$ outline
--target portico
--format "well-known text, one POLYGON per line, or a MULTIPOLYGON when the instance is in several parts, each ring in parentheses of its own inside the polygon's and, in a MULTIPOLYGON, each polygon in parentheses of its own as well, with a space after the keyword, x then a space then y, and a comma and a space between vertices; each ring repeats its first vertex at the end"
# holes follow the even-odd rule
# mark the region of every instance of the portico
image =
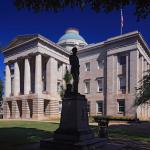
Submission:
POLYGON ((5 61, 6 66, 5 69, 5 80, 6 80, 5 84, 4 111, 4 118, 8 118, 21 119, 19 118, 27 119, 31 118, 36 119, 42 119, 52 117, 59 117, 59 101, 61 101, 59 94, 57 91, 57 85, 58 79, 62 81, 65 72, 65 68, 68 64, 68 60, 67 56, 68 54, 64 52, 64 55, 62 56, 59 55, 58 51, 53 50, 56 53, 46 54, 44 49, 38 45, 36 47, 36 51, 32 50, 26 54, 23 54, 23 52, 20 52, 20 57, 15 56, 9 60, 9 56, 5 61), (61 59, 61 67, 58 72, 57 66, 61 59))

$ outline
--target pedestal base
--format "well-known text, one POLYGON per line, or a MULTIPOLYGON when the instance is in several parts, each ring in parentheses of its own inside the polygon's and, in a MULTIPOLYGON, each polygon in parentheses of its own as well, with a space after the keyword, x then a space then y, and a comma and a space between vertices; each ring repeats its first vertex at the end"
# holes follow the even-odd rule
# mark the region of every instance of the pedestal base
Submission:
POLYGON ((89 140, 78 142, 73 143, 71 142, 65 142, 57 141, 53 138, 49 139, 43 140, 40 142, 40 147, 48 150, 100 150, 105 144, 106 146, 107 141, 106 139, 94 138, 89 140))
POLYGON ((89 126, 88 121, 87 105, 87 101, 84 95, 76 94, 70 94, 70 95, 63 98, 62 105, 61 119, 59 128, 54 132, 54 135, 52 139, 40 141, 42 142, 40 144, 42 148, 45 148, 53 150, 98 150, 103 146, 106 144, 107 140, 105 139, 95 138, 93 133, 89 126))

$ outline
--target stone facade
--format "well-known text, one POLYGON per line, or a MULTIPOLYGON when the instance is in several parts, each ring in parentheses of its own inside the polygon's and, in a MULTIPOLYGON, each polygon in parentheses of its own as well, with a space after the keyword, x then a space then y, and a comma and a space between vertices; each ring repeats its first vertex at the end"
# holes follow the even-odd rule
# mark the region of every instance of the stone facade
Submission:
POLYGON ((69 50, 76 45, 79 49, 78 53, 80 64, 80 73, 79 92, 87 96, 88 102, 88 110, 90 115, 103 115, 126 116, 137 116, 141 119, 150 119, 150 104, 145 104, 138 108, 133 107, 135 96, 135 89, 138 85, 138 81, 144 76, 146 70, 150 69, 150 59, 147 54, 150 50, 139 32, 133 32, 108 39, 100 43, 87 45, 87 43, 82 38, 76 30, 70 29, 65 36, 59 40, 57 44, 40 35, 28 35, 16 37, 3 51, 4 57, 5 57, 4 62, 6 64, 5 75, 5 85, 4 108, 4 118, 25 119, 49 119, 59 117, 61 106, 61 100, 59 93, 60 86, 64 85, 63 77, 64 77, 66 66, 70 67, 68 58, 70 54, 69 50), (76 35, 71 38, 72 33, 76 35), (65 39, 69 36, 70 39, 65 39), (66 50, 65 47, 65 42, 66 44, 66 50))
POLYGON ((142 78, 144 74, 150 67, 150 59, 146 53, 150 51, 148 47, 141 36, 139 32, 134 32, 126 34, 117 37, 111 38, 103 42, 94 45, 88 46, 84 48, 79 51, 79 58, 81 67, 80 68, 80 90, 82 94, 85 94, 89 101, 89 111, 90 115, 102 115, 125 116, 130 116, 134 117, 136 116, 141 119, 150 119, 150 106, 147 104, 138 108, 134 107, 135 97, 135 92, 136 94, 135 88, 138 87, 138 83, 142 78), (86 84, 87 79, 90 84, 90 91, 85 93, 86 84), (87 72, 86 67, 87 62, 90 64, 90 68, 87 72), (98 78, 103 80, 99 86, 98 84, 98 78), (103 88, 99 91, 98 88, 103 88))

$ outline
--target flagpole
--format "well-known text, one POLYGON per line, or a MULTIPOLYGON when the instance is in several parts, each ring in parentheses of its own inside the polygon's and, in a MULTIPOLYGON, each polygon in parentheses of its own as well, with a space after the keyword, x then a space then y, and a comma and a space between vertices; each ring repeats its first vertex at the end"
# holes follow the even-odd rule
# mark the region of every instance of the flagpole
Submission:
POLYGON ((121 25, 120 33, 122 36, 122 27, 121 25))

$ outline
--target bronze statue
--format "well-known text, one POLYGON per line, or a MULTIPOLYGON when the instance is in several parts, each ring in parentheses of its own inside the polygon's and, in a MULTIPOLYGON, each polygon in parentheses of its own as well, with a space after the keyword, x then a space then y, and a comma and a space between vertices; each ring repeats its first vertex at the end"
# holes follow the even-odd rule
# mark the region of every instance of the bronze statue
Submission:
POLYGON ((69 59, 71 67, 71 72, 73 79, 73 91, 75 94, 78 93, 78 89, 79 75, 79 69, 80 65, 79 64, 79 60, 76 54, 77 54, 77 49, 75 46, 72 50, 72 55, 70 55, 69 59))

